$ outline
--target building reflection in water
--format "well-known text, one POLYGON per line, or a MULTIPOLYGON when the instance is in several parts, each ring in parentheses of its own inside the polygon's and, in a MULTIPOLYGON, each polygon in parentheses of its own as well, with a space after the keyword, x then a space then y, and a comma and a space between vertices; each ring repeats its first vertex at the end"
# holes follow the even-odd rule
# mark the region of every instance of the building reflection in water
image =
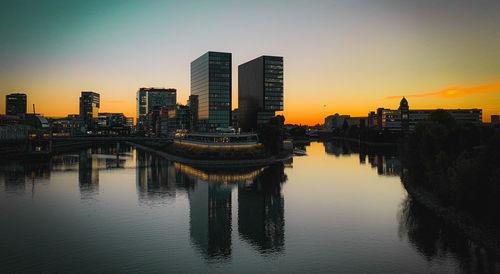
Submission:
POLYGON ((80 151, 74 154, 68 154, 54 155, 48 160, 39 160, 21 161, 23 160, 12 161, 7 164, 2 165, 3 170, 0 170, 0 183, 4 183, 4 192, 8 194, 11 193, 23 194, 30 193, 35 196, 36 189, 36 185, 50 182, 51 173, 65 171, 78 170, 79 184, 82 199, 90 198, 98 193, 99 175, 99 169, 121 168, 125 165, 126 159, 132 157, 127 155, 124 158, 124 153, 131 153, 133 147, 129 146, 122 146, 118 152, 118 154, 115 146, 101 146, 103 147, 90 148, 80 151))
POLYGON ((200 251, 204 253, 209 259, 225 259, 231 257, 231 235, 232 213, 231 184, 209 181, 199 180, 194 186, 188 190, 188 194, 190 207, 190 236, 192 241, 200 251))
POLYGON ((35 185, 41 182, 47 181, 50 179, 51 169, 50 170, 51 165, 50 161, 46 161, 42 162, 12 162, 8 165, 5 166, 4 170, 0 171, 0 178, 3 178, 5 193, 12 194, 23 194, 30 193, 34 195, 36 189, 35 185))
POLYGON ((180 171, 176 169, 174 165, 166 159, 153 155, 149 153, 137 150, 136 157, 136 177, 139 203, 151 206, 161 204, 168 203, 170 199, 174 199, 179 192, 185 193, 187 188, 193 183, 191 179, 182 175, 180 171))
POLYGON ((371 167, 376 169, 379 175, 392 176, 399 176, 401 173, 401 165, 397 156, 397 152, 396 148, 378 147, 371 147, 345 141, 340 141, 324 142, 325 152, 330 155, 334 155, 338 157, 342 155, 359 154, 359 161, 361 165, 366 165, 366 158, 368 158, 368 162, 371 166, 371 167))
POLYGON ((249 170, 240 170, 227 173, 223 173, 198 169, 190 166, 166 160, 148 153, 137 151, 137 180, 138 194, 140 203, 148 205, 165 203, 174 198, 178 192, 186 193, 189 201, 190 238, 194 247, 208 260, 227 260, 231 258, 232 250, 232 193, 234 189, 238 189, 238 231, 242 238, 248 241, 261 252, 273 252, 282 250, 284 246, 284 201, 281 191, 282 183, 286 181, 283 164, 268 167, 249 170))
POLYGON ((4 182, 5 192, 9 194, 14 194, 12 193, 20 194, 24 194, 26 186, 26 176, 24 167, 18 164, 10 164, 7 169, 2 172, 4 182))
MULTIPOLYGON (((99 192, 99 173, 100 169, 119 169, 124 168, 126 162, 131 156, 123 153, 129 153, 133 149, 129 146, 123 146, 118 149, 116 146, 102 146, 98 147, 94 147, 83 150, 78 153, 78 173, 81 199, 94 199, 99 192)), ((70 157, 66 156, 59 163, 59 168, 69 168, 74 164, 74 160, 70 157)))
POLYGON ((403 202, 398 216, 399 226, 399 234, 402 238, 407 237, 409 241, 415 248, 420 253, 425 257, 431 265, 434 261, 437 265, 442 258, 454 258, 462 273, 500 273, 500 259, 496 253, 478 246, 449 226, 432 212, 427 209, 410 198, 406 198, 403 202))
POLYGON ((91 148, 90 148, 85 150, 84 150, 79 153, 79 166, 78 170, 79 180, 80 194, 82 199, 91 199, 95 197, 99 192, 99 160, 95 154, 94 156, 91 148))
POLYGON ((268 168, 250 183, 240 183, 238 190, 238 229, 240 236, 261 252, 265 253, 281 251, 284 245, 284 200, 281 191, 281 185, 287 180, 282 165, 277 165, 268 168))

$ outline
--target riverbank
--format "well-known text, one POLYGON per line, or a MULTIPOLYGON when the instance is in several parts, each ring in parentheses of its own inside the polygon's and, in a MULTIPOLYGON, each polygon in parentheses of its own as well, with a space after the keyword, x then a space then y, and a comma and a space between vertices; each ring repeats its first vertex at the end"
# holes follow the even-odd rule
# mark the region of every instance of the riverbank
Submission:
POLYGON ((256 159, 232 160, 202 160, 192 159, 172 154, 149 147, 132 142, 124 142, 139 149, 149 152, 154 153, 171 161, 177 162, 188 165, 196 167, 205 168, 235 168, 256 167, 260 167, 270 165, 278 162, 282 162, 290 159, 293 155, 289 155, 282 157, 271 157, 256 159))
POLYGON ((451 207, 447 207, 433 194, 421 187, 417 187, 410 184, 403 174, 401 181, 404 187, 412 199, 413 199, 431 211, 437 216, 449 224, 459 232, 463 234, 474 243, 498 253, 500 252, 500 234, 497 228, 477 223, 471 215, 459 211, 451 207))
POLYGON ((336 140, 341 141, 345 141, 354 142, 370 146, 389 147, 394 147, 398 146, 398 142, 373 142, 360 139, 347 137, 333 136, 330 136, 326 137, 320 138, 321 141, 336 140))

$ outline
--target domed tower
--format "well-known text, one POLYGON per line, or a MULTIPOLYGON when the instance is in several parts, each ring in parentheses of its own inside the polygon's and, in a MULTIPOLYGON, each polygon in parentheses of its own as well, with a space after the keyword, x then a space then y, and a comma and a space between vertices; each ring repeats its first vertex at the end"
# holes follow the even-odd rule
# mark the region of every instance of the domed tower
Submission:
POLYGON ((400 102, 399 110, 401 114, 401 127, 402 131, 408 131, 409 129, 409 107, 408 102, 404 96, 400 102))

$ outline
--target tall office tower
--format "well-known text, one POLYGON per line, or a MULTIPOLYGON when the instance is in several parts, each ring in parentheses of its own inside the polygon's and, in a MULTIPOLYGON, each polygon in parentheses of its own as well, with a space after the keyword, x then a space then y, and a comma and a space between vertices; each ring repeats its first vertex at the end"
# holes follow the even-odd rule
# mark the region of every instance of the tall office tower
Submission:
POLYGON ((137 125, 142 125, 145 123, 146 115, 156 109, 158 110, 162 107, 168 107, 176 105, 176 88, 140 88, 137 92, 137 98, 136 96, 137 106, 137 125))
POLYGON ((283 57, 271 56, 262 56, 238 66, 238 119, 239 127, 245 131, 256 130, 259 125, 266 123, 275 116, 275 111, 283 111, 283 57))
POLYGON ((213 132, 219 127, 229 127, 231 124, 231 94, 232 84, 231 59, 231 53, 213 52, 208 52, 191 62, 191 95, 198 95, 198 117, 197 130, 204 132, 213 132))
POLYGON ((26 94, 18 93, 12 93, 14 94, 10 94, 6 95, 6 115, 19 115, 26 114, 27 108, 27 98, 26 94))
POLYGON ((88 129, 92 129, 94 126, 94 122, 98 115, 99 110, 100 106, 100 94, 90 91, 82 91, 80 99, 80 111, 79 115, 86 125, 88 129))

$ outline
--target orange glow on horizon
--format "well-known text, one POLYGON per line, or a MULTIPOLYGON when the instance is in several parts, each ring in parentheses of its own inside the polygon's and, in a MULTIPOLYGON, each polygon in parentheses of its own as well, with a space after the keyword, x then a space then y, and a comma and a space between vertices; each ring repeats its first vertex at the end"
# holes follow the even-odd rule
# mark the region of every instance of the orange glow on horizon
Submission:
MULTIPOLYGON (((391 96, 385 97, 379 92, 361 92, 344 93, 337 91, 330 91, 319 86, 311 88, 319 91, 300 92, 304 87, 299 83, 292 83, 295 85, 285 87, 285 94, 284 111, 276 113, 285 116, 285 123, 308 125, 323 124, 325 117, 336 113, 354 116, 366 117, 370 111, 375 111, 380 107, 398 109, 399 101, 403 96, 391 96)), ((478 108, 483 110, 483 122, 489 122, 492 114, 500 114, 500 82, 494 82, 489 84, 464 87, 450 87, 433 92, 405 95, 409 99, 410 108, 430 109, 441 108, 478 108)), ((80 91, 63 92, 58 90, 52 90, 48 87, 42 87, 33 92, 26 92, 22 90, 8 92, 2 91, 0 102, 0 112, 5 114, 5 95, 14 92, 23 92, 28 94, 28 112, 32 113, 32 104, 36 103, 36 112, 48 117, 65 117, 69 114, 79 114, 79 101, 80 91)), ((101 95, 101 106, 99 112, 111 112, 122 113, 126 116, 136 118, 136 90, 129 90, 125 92, 94 89, 101 95)), ((188 96, 188 87, 183 87, 184 92, 178 92, 178 103, 184 104, 188 96)), ((237 92, 233 91, 233 108, 237 108, 237 92)))

